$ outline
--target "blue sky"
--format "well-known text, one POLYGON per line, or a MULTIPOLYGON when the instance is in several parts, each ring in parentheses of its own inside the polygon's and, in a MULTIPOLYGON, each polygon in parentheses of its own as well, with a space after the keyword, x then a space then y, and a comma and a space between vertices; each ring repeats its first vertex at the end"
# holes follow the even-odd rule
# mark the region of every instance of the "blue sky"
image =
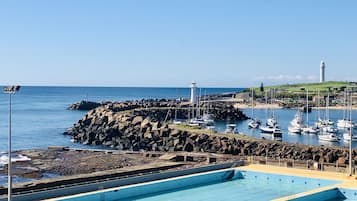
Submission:
POLYGON ((93 1, 89 0, 0 1, 0 84, 94 86, 188 86, 193 79, 201 86, 210 87, 246 87, 263 83, 270 84, 318 81, 320 60, 324 59, 327 65, 326 80, 347 80, 356 81, 357 69, 356 59, 357 49, 357 1, 302 0, 282 1, 265 0, 260 1, 216 0, 175 0, 149 1, 143 0, 93 1))

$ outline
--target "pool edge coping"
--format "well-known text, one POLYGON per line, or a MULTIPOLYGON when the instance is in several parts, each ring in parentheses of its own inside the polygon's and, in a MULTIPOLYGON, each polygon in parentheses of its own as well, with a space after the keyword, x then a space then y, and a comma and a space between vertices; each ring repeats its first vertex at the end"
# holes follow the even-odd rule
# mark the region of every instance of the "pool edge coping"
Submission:
POLYGON ((67 199, 90 195, 98 193, 102 193, 109 192, 117 190, 135 187, 147 185, 152 184, 169 181, 180 179, 182 179, 190 177, 203 175, 212 174, 220 172, 223 172, 231 170, 238 170, 235 168, 226 168, 224 169, 216 170, 205 172, 190 174, 176 177, 164 179, 162 179, 146 182, 135 184, 133 184, 122 186, 111 188, 99 190, 83 193, 68 196, 58 197, 42 200, 43 201, 59 201, 67 199))

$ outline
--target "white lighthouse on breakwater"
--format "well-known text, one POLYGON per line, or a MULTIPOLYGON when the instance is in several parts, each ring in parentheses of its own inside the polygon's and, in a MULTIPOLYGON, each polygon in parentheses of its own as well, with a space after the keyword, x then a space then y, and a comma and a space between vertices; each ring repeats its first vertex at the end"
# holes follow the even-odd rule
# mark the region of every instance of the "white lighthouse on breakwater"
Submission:
POLYGON ((320 66, 320 83, 325 82, 325 65, 324 61, 321 61, 320 66))
POLYGON ((190 101, 192 105, 195 105, 197 102, 196 94, 197 88, 196 84, 193 80, 190 87, 191 87, 191 96, 190 101))

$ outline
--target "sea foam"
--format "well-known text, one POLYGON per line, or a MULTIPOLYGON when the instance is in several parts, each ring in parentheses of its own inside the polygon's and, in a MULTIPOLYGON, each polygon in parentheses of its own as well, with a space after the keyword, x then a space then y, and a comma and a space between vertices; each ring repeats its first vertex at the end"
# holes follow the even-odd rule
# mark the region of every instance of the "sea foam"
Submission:
MULTIPOLYGON (((20 154, 11 154, 11 161, 13 162, 28 161, 32 160, 28 157, 20 154)), ((5 153, 1 153, 0 158, 0 167, 2 167, 7 164, 8 164, 8 155, 5 153)))

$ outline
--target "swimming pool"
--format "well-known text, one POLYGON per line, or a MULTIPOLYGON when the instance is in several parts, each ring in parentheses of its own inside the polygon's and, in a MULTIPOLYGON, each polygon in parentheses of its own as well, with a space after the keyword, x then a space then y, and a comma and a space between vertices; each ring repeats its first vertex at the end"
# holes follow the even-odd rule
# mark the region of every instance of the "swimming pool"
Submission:
POLYGON ((193 176, 185 176, 167 180, 150 182, 136 185, 120 187, 101 191, 63 198, 55 199, 59 201, 120 201, 129 201, 133 200, 144 201, 186 201, 190 200, 205 201, 218 201, 222 200, 229 201, 234 200, 257 201, 262 201, 275 199, 303 192, 317 188, 331 185, 339 183, 338 181, 291 176, 258 172, 252 171, 227 170, 225 171, 218 171, 207 173, 197 174, 193 176))
POLYGON ((303 196, 295 198, 296 199, 291 199, 288 201, 317 201, 315 200, 324 201, 357 201, 357 191, 356 189, 336 188, 331 188, 331 189, 315 193, 308 195, 303 196))

